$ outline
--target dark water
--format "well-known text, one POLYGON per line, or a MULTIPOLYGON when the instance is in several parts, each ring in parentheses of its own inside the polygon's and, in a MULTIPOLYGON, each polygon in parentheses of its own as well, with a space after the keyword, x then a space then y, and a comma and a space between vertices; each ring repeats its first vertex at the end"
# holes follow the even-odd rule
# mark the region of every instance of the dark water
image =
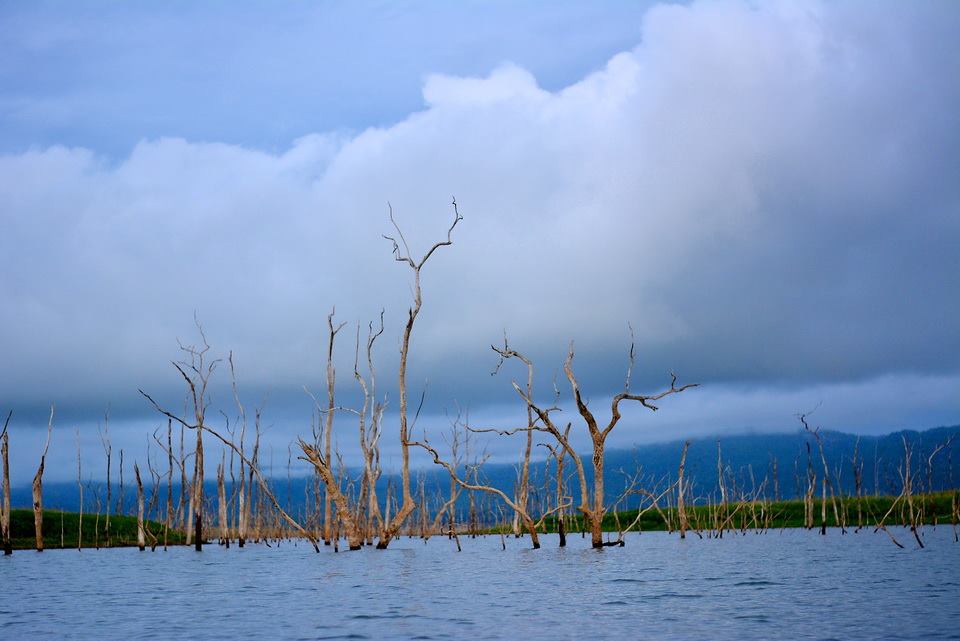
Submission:
POLYGON ((847 534, 792 531, 709 540, 686 539, 663 533, 630 534, 625 547, 593 551, 577 535, 564 550, 556 548, 556 537, 544 536, 544 550, 531 550, 527 539, 509 539, 503 552, 499 537, 464 539, 461 553, 445 538, 399 541, 388 550, 334 554, 329 547, 316 555, 308 545, 251 546, 226 550, 212 545, 200 554, 186 548, 141 553, 135 549, 21 552, 0 561, 0 639, 551 639, 675 639, 708 638, 912 639, 927 638, 960 639, 960 549, 949 528, 926 529, 927 549, 918 549, 901 529, 894 532, 908 549, 898 549, 881 533, 847 534))

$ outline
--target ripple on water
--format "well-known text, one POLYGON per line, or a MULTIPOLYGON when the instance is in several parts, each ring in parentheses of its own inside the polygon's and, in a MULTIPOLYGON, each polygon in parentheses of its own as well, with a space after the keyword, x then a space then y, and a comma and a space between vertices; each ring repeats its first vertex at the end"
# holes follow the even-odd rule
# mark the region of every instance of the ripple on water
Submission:
POLYGON ((689 539, 679 551, 676 537, 661 532, 627 536, 627 547, 607 549, 601 554, 589 549, 589 542, 571 537, 566 550, 558 550, 556 536, 544 536, 542 550, 529 551, 529 540, 510 538, 502 551, 499 538, 462 539, 463 553, 453 552, 446 541, 396 541, 397 549, 385 552, 368 549, 349 554, 315 553, 305 546, 209 548, 199 555, 189 548, 134 554, 124 550, 48 551, 41 557, 18 553, 0 560, 0 639, 86 639, 108 629, 113 637, 135 640, 177 638, 283 639, 520 639, 527 641, 591 638, 636 638, 638 630, 656 639, 718 638, 743 639, 771 637, 772 625, 798 639, 820 638, 824 632, 845 640, 878 637, 877 621, 886 621, 880 637, 960 639, 960 546, 941 531, 929 531, 924 553, 894 549, 882 533, 820 539, 818 532, 786 532, 716 541, 689 539), (911 608, 901 607, 906 594, 911 608))

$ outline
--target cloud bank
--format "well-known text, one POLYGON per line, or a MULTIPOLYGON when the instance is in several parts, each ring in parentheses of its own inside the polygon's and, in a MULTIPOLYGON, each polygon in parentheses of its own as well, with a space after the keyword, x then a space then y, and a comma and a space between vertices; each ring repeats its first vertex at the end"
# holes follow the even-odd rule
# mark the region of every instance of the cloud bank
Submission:
MULTIPOLYGON (((508 62, 482 77, 428 76, 423 85, 423 109, 390 126, 353 134, 319 133, 303 136, 282 153, 178 139, 144 140, 118 162, 81 148, 52 147, 0 157, 3 277, 0 281, 0 384, 4 403, 35 417, 49 401, 85 413, 112 403, 126 417, 149 416, 136 387, 179 399, 170 359, 177 357, 176 337, 191 343, 196 310, 217 352, 235 351, 244 386, 282 405, 305 384, 321 387, 326 315, 334 304, 341 319, 364 324, 386 308, 388 328, 379 357, 384 373, 395 366, 397 339, 409 300, 409 273, 389 255, 387 199, 416 253, 442 237, 451 219, 450 196, 455 195, 465 219, 424 271, 425 308, 416 330, 411 380, 429 381, 432 413, 456 400, 478 407, 512 402, 507 373, 493 379, 490 347, 507 329, 512 345, 537 361, 545 392, 573 339, 583 385, 597 399, 622 386, 631 322, 637 342, 636 386, 651 388, 667 381, 666 372, 725 389, 848 389, 841 415, 860 413, 883 425, 892 419, 875 404, 878 388, 895 397, 926 376, 945 389, 960 390, 960 205, 959 48, 960 14, 952 4, 697 3, 653 8, 645 15, 637 47, 613 56, 603 68, 558 91, 544 90, 530 72, 508 62)), ((756 405, 740 399, 724 408, 696 402, 677 427, 752 425, 756 405)), ((948 394, 902 394, 901 403, 921 422, 960 411, 948 394)), ((347 387, 352 358, 352 335, 341 343, 340 377, 347 387)), ((799 407, 782 407, 786 421, 799 407)))

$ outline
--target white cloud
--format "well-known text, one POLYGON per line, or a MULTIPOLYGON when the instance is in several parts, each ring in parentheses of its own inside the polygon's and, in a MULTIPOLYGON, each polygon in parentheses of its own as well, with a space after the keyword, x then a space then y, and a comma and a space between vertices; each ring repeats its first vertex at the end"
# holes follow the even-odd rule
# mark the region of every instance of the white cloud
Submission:
MULTIPOLYGON (((320 134, 300 138, 281 154, 177 139, 144 140, 117 163, 86 150, 57 147, 0 157, 1 252, 5 265, 0 285, 0 382, 5 404, 37 408, 50 400, 87 407, 113 403, 142 409, 135 387, 162 388, 174 399, 176 336, 189 341, 196 309, 219 353, 234 349, 249 387, 286 392, 320 380, 325 313, 335 304, 342 319, 367 321, 386 306, 391 331, 381 344, 382 371, 389 372, 409 295, 407 271, 389 257, 387 199, 417 252, 442 235, 451 219, 449 196, 455 194, 466 219, 424 272, 425 306, 416 332, 412 379, 431 379, 432 402, 503 400, 504 382, 489 379, 490 345, 508 328, 514 346, 534 355, 547 382, 574 338, 586 384, 598 395, 621 382, 628 321, 637 329, 639 381, 654 384, 672 367, 685 378, 716 384, 830 384, 909 375, 952 376, 960 369, 960 332, 950 320, 960 314, 957 255, 960 189, 951 173, 960 159, 960 134, 953 113, 960 91, 950 72, 958 67, 958 50, 941 41, 959 21, 951 5, 861 5, 697 3, 650 10, 637 48, 615 55, 604 68, 557 92, 544 91, 528 71, 507 63, 481 79, 431 75, 424 84, 425 109, 390 127, 369 129, 355 136, 320 134)), ((734 403, 722 425, 751 425, 756 405, 734 403)), ((341 371, 349 371, 352 354, 344 340, 341 371)), ((873 402, 853 388, 851 406, 873 402)), ((706 422, 722 423, 695 401, 706 422)))

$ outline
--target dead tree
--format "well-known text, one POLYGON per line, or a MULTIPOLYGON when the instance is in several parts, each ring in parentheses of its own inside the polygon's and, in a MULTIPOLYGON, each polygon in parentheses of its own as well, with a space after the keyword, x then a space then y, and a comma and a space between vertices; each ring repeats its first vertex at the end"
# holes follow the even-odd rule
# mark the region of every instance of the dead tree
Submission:
POLYGON ((860 438, 859 435, 855 442, 854 450, 852 460, 852 467, 853 471, 857 512, 857 524, 856 533, 863 528, 863 511, 862 507, 863 491, 863 467, 864 465, 862 457, 859 452, 860 438))
POLYGON ((685 539, 687 530, 689 527, 688 517, 684 503, 684 498, 686 491, 686 487, 684 479, 684 473, 687 454, 690 444, 689 440, 684 443, 678 471, 677 492, 677 511, 679 524, 680 538, 685 539))
POLYGON ((247 535, 248 513, 245 480, 245 462, 244 455, 246 426, 247 426, 245 409, 240 400, 236 379, 232 350, 228 357, 228 363, 230 368, 232 389, 235 403, 239 412, 240 434, 239 444, 240 460, 239 485, 237 497, 238 504, 237 511, 237 541, 238 547, 244 547, 247 535))
POLYGON ((84 501, 83 500, 83 492, 81 458, 81 445, 79 427, 76 430, 77 454, 77 481, 79 493, 79 506, 78 529, 78 552, 82 547, 82 536, 83 514, 84 501))
POLYGON ((813 498, 816 488, 816 483, 817 477, 812 462, 811 446, 809 442, 806 443, 807 463, 807 486, 804 494, 805 520, 804 524, 806 529, 812 529, 814 518, 814 503, 813 498))
POLYGON ((202 342, 200 346, 179 345, 186 358, 181 361, 171 361, 173 365, 183 379, 187 387, 187 400, 193 415, 191 423, 164 410, 143 390, 138 390, 154 407, 169 418, 196 432, 196 446, 194 454, 194 476, 191 497, 193 533, 196 551, 201 551, 203 542, 203 490, 204 468, 203 433, 206 429, 205 416, 209 403, 207 388, 220 360, 209 360, 208 353, 210 348, 200 321, 195 316, 194 320, 202 342))
MULTIPOLYGON (((516 502, 526 510, 528 506, 529 484, 529 474, 530 460, 533 442, 534 413, 528 404, 527 409, 527 430, 525 430, 525 440, 519 475, 516 497, 516 502)), ((533 378, 534 370, 532 362, 521 355, 509 349, 506 333, 504 333, 504 346, 502 350, 496 347, 490 346, 501 356, 492 375, 495 375, 508 357, 516 357, 527 366, 528 375, 526 385, 526 396, 533 398, 533 378)), ((513 521, 514 534, 519 536, 519 515, 515 513, 513 521)))
POLYGON ((172 484, 174 461, 172 441, 172 420, 168 418, 167 441, 168 473, 167 478, 167 487, 166 514, 164 532, 164 549, 166 550, 168 543, 168 538, 169 532, 173 526, 174 513, 172 499, 172 484))
MULTIPOLYGON (((425 439, 421 441, 410 441, 409 445, 424 448, 433 458, 433 463, 445 468, 453 481, 460 487, 469 491, 481 491, 498 496, 503 502, 518 515, 531 537, 531 543, 534 549, 540 549, 540 544, 538 534, 538 530, 548 516, 566 506, 564 505, 558 506, 554 509, 542 514, 539 520, 535 520, 523 507, 518 504, 508 495, 498 488, 488 485, 468 482, 460 477, 455 466, 451 463, 442 459, 439 452, 425 439)), ((472 471, 468 470, 465 478, 474 475, 472 471)), ((480 466, 486 458, 475 464, 480 466)))
POLYGON ((367 504, 366 509, 365 538, 368 545, 372 544, 374 528, 381 528, 383 524, 376 488, 376 484, 381 476, 379 441, 382 432, 381 427, 386 404, 377 400, 376 383, 376 373, 373 357, 373 348, 376 341, 384 332, 383 313, 381 309, 379 330, 374 331, 372 321, 368 326, 368 334, 366 342, 366 353, 369 383, 361 375, 359 365, 359 325, 358 323, 354 370, 354 377, 363 392, 363 402, 359 415, 359 439, 364 462, 364 470, 363 483, 366 489, 367 504), (370 418, 369 427, 367 423, 368 413, 370 418))
MULTIPOLYGON (((198 448, 195 452, 195 478, 190 496, 192 519, 188 519, 188 523, 196 524, 195 540, 197 550, 201 549, 203 531, 202 526, 204 505, 202 488, 203 480, 203 464, 202 433, 208 432, 233 450, 249 470, 251 489, 254 476, 258 480, 262 496, 270 501, 281 518, 308 539, 317 550, 316 538, 300 526, 280 505, 256 464, 259 441, 259 410, 257 414, 257 443, 254 448, 253 461, 247 458, 231 440, 204 423, 205 412, 209 402, 206 391, 209 381, 219 361, 207 361, 209 345, 198 322, 197 324, 203 341, 203 347, 186 347, 181 345, 181 349, 189 356, 189 360, 172 363, 188 386, 188 402, 192 404, 192 417, 188 420, 165 409, 141 388, 140 393, 158 412, 180 424, 182 428, 196 431, 198 448)), ((245 522, 250 521, 245 514, 245 522)))
MULTIPOLYGON (((328 354, 326 374, 327 378, 328 404, 325 414, 324 443, 324 457, 327 462, 332 461, 331 447, 335 402, 334 404, 335 370, 333 363, 333 352, 335 336, 346 323, 342 323, 334 329, 333 320, 335 309, 327 317, 329 331, 328 354)), ((324 545, 330 545, 332 534, 332 512, 331 493, 328 488, 324 498, 324 545)))
POLYGON ((836 490, 832 481, 825 454, 822 436, 820 434, 820 426, 812 430, 806 420, 809 413, 804 414, 799 414, 798 417, 803 426, 805 431, 813 436, 816 441, 823 469, 821 505, 821 535, 826 535, 826 513, 827 491, 829 487, 832 507, 835 519, 835 525, 841 528, 841 532, 845 535, 846 531, 841 521, 838 508, 836 494, 836 490))
POLYGON ((410 428, 408 416, 408 394, 406 376, 411 337, 414 325, 422 306, 422 295, 420 278, 421 270, 436 250, 442 247, 452 245, 452 232, 461 219, 455 198, 452 202, 454 219, 447 232, 446 240, 435 243, 419 260, 414 260, 408 244, 394 218, 392 208, 388 203, 390 221, 393 225, 399 240, 391 236, 384 237, 391 242, 394 259, 409 266, 414 275, 414 301, 408 312, 408 316, 401 342, 398 378, 399 396, 399 433, 401 449, 401 487, 402 497, 400 506, 391 520, 384 519, 377 545, 377 549, 386 549, 390 542, 399 532, 407 518, 417 506, 411 492, 409 465, 410 445, 410 428))
POLYGON ((912 449, 905 435, 901 435, 904 447, 904 468, 902 473, 902 494, 906 499, 908 508, 909 522, 909 527, 915 538, 919 546, 923 548, 924 544, 921 538, 919 530, 919 520, 915 508, 913 498, 913 474, 911 470, 912 449))
POLYGON ((124 467, 123 460, 123 450, 121 447, 119 458, 119 464, 118 495, 116 513, 120 515, 124 515, 124 495, 123 472, 124 467))
MULTIPOLYGON (((618 536, 615 541, 605 545, 613 545, 624 546, 624 534, 638 527, 644 515, 652 509, 655 509, 663 520, 665 525, 669 531, 673 532, 673 525, 671 520, 665 512, 660 508, 660 500, 667 496, 669 502, 669 496, 678 485, 678 483, 669 484, 666 478, 659 481, 651 479, 654 490, 649 490, 643 487, 643 476, 642 469, 638 469, 629 479, 623 492, 617 500, 615 505, 633 495, 637 495, 641 497, 637 513, 633 521, 624 528, 618 523, 618 536), (658 493, 657 489, 663 483, 666 487, 658 493), (642 504, 645 498, 651 502, 646 505, 642 504)), ((702 537, 698 532, 698 536, 702 537)))
POLYGON ((718 483, 720 494, 720 502, 718 509, 715 513, 715 528, 718 538, 723 538, 723 525, 726 519, 728 502, 725 480, 724 468, 722 462, 721 444, 718 438, 717 445, 717 469, 718 483), (719 514, 722 509, 722 516, 719 514))
POLYGON ((33 509, 34 515, 36 550, 42 552, 44 548, 43 535, 42 484, 42 478, 45 466, 45 458, 48 452, 52 433, 53 421, 55 409, 52 404, 49 418, 47 436, 37 471, 33 479, 32 486, 33 509))
POLYGON ((9 470, 9 437, 8 428, 12 413, 12 409, 8 414, 4 423, 3 429, 0 433, 0 460, 2 460, 3 474, 3 491, 2 506, 0 506, 0 529, 2 532, 4 555, 12 555, 12 550, 11 531, 10 527, 11 497, 9 470))
MULTIPOLYGON (((561 506, 557 511, 557 528, 559 539, 559 547, 566 547, 566 533, 565 512, 562 506, 569 503, 564 490, 564 459, 567 453, 563 447, 555 447, 548 443, 541 443, 541 445, 547 448, 556 462, 556 502, 557 506, 561 506)), ((572 424, 568 423, 563 433, 564 438, 568 438, 572 424)))
MULTIPOLYGON (((358 515, 351 507, 348 495, 344 491, 340 478, 334 466, 333 453, 330 434, 333 426, 333 415, 337 408, 335 401, 335 369, 333 365, 333 351, 336 335, 345 324, 342 323, 335 327, 333 323, 334 311, 328 317, 327 402, 323 407, 309 391, 305 389, 313 400, 318 414, 323 419, 316 422, 320 429, 314 431, 314 443, 310 444, 299 438, 299 443, 304 455, 301 459, 310 462, 325 486, 324 517, 324 544, 329 545, 335 541, 334 530, 333 506, 336 507, 337 523, 342 523, 350 550, 360 550, 364 539, 358 515)), ((366 404, 360 418, 362 423, 365 419, 366 404)))
POLYGON ((956 434, 953 434, 942 443, 938 444, 932 451, 927 460, 927 467, 926 471, 927 481, 927 486, 926 491, 931 494, 934 492, 933 483, 933 460, 943 450, 951 447, 952 443, 955 438, 956 434))
MULTIPOLYGON (((153 432, 153 440, 157 445, 161 451, 167 455, 166 492, 166 512, 164 520, 163 535, 163 546, 165 551, 168 547, 169 533, 173 528, 175 521, 173 502, 172 482, 174 466, 174 462, 181 463, 173 455, 172 430, 172 419, 168 418, 166 443, 158 435, 160 427, 153 432)), ((158 471, 155 475, 154 469, 148 457, 148 463, 152 476, 156 476, 158 479, 162 476, 158 471)))
MULTIPOLYGON (((651 395, 641 395, 630 392, 630 383, 634 361, 634 346, 631 342, 629 354, 629 363, 623 391, 614 396, 611 403, 611 419, 602 427, 596 417, 583 398, 578 381, 573 371, 574 348, 571 342, 564 366, 564 371, 571 388, 577 409, 587 428, 592 446, 593 493, 589 497, 583 462, 568 440, 555 425, 550 415, 557 407, 543 408, 514 381, 514 389, 536 416, 534 428, 520 428, 502 433, 512 433, 533 429, 550 433, 570 455, 576 465, 581 487, 581 502, 578 507, 590 527, 592 547, 599 548, 605 547, 602 537, 602 521, 606 511, 604 496, 604 456, 606 439, 621 419, 620 404, 625 401, 633 401, 652 411, 659 409, 653 402, 695 387, 699 384, 676 385, 677 377, 672 372, 670 388, 651 395)), ((493 348, 504 357, 518 357, 518 353, 506 346, 503 351, 493 348)))
POLYGON ((110 534, 110 519, 112 495, 111 492, 111 470, 112 448, 109 436, 109 408, 104 417, 104 431, 99 433, 106 460, 106 504, 105 527, 105 532, 107 539, 107 545, 109 548, 110 534))
MULTIPOLYGON (((424 516, 422 539, 428 540, 432 534, 442 530, 441 525, 445 515, 447 519, 446 532, 449 538, 456 538, 456 504, 463 488, 457 482, 456 474, 452 474, 450 480, 450 485, 447 501, 442 501, 440 489, 437 492, 440 505, 436 512, 431 526, 426 524, 426 507, 423 495, 423 478, 420 485, 422 510, 423 508, 424 516)), ((464 462, 469 455, 469 432, 464 436, 459 428, 460 418, 459 413, 452 423, 449 437, 443 436, 451 453, 450 460, 451 467, 455 472, 464 466, 464 462), (461 448, 462 438, 466 441, 466 455, 461 448)), ((466 465, 467 473, 465 477, 469 485, 469 476, 473 475, 469 470, 476 469, 466 465)), ((459 539, 457 541, 458 551, 460 551, 459 539)))
POLYGON ((138 465, 135 462, 134 466, 135 478, 137 486, 137 503, 138 507, 137 518, 137 542, 138 548, 141 552, 145 550, 145 529, 144 516, 145 506, 143 485, 138 465))
POLYGON ((225 487, 225 453, 224 451, 217 471, 218 503, 218 514, 220 534, 219 538, 221 544, 229 548, 230 540, 229 531, 228 510, 225 487))

